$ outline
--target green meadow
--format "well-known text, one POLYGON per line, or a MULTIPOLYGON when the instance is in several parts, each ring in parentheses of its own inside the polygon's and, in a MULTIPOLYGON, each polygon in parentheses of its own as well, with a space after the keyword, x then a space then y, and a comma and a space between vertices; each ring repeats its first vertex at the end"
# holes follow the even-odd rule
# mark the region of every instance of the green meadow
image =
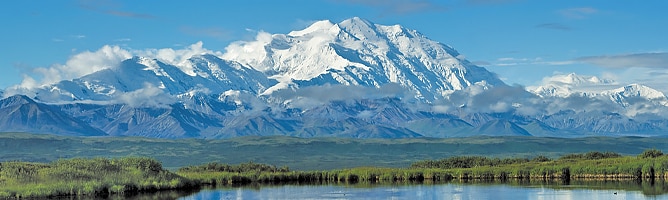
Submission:
POLYGON ((160 161, 166 169, 170 169, 213 162, 236 164, 248 162, 264 163, 279 166, 285 166, 295 170, 324 170, 370 166, 379 167, 408 167, 411 163, 422 160, 439 159, 457 156, 484 156, 498 158, 532 158, 538 155, 555 158, 568 154, 594 151, 605 152, 614 152, 624 155, 636 155, 647 149, 656 149, 668 152, 668 138, 613 137, 563 138, 531 137, 485 137, 451 138, 375 139, 335 138, 300 138, 280 136, 260 137, 243 137, 217 140, 195 139, 181 139, 177 140, 129 137, 69 137, 40 134, 16 133, 0 133, 0 161, 22 161, 46 163, 60 159, 71 158, 81 158, 149 157, 160 161))
MULTIPOLYGON (((0 198, 30 198, 82 196, 104 197, 170 190, 191 190, 206 186, 223 186, 253 184, 313 184, 332 183, 336 184, 403 183, 436 183, 456 180, 463 181, 525 181, 560 182, 568 185, 571 181, 604 180, 635 180, 640 183, 644 181, 654 182, 668 178, 668 157, 657 149, 646 150, 637 156, 624 156, 611 152, 591 152, 580 154, 568 154, 556 159, 538 156, 531 159, 523 158, 496 158, 477 156, 460 156, 434 160, 418 161, 405 168, 364 167, 330 170, 292 171, 287 166, 279 167, 251 162, 234 165, 214 162, 200 165, 182 167, 174 172, 164 169, 159 161, 150 158, 128 157, 110 159, 104 158, 84 158, 63 159, 47 163, 17 162, 0 162, 0 198)), ((656 190, 652 194, 662 194, 664 190, 656 190)))
POLYGON ((103 197, 133 194, 143 192, 176 191, 187 191, 206 186, 226 186, 250 184, 309 184, 332 183, 354 184, 437 183, 451 181, 520 182, 553 182, 568 183, 572 181, 611 180, 634 180, 643 182, 668 179, 668 157, 661 152, 668 149, 668 138, 616 137, 564 138, 526 137, 495 137, 390 139, 314 138, 274 137, 244 137, 220 140, 193 139, 175 140, 128 137, 69 137, 49 135, 20 133, 0 133, 0 197, 9 198, 75 196, 103 197))

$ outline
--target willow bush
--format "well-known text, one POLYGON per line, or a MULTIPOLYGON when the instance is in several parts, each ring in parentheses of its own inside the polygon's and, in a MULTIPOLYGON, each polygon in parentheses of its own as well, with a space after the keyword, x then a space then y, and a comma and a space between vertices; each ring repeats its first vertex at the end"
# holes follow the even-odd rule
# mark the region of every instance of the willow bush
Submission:
POLYGON ((163 169, 159 161, 148 158, 127 157, 123 158, 108 159, 104 158, 84 159, 80 158, 61 160, 46 164, 21 162, 10 162, 0 163, 0 198, 48 197, 78 195, 100 195, 133 193, 143 191, 151 191, 191 187, 196 186, 194 182, 163 169))

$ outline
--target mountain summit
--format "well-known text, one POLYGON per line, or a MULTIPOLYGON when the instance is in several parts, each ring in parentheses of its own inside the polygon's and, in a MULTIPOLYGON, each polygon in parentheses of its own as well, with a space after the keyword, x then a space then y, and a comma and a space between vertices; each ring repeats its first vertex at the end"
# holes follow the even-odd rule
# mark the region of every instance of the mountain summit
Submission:
POLYGON ((390 83, 395 83, 416 92, 415 97, 429 101, 441 99, 453 91, 460 90, 476 84, 485 87, 491 87, 505 84, 494 74, 465 60, 457 51, 446 45, 433 41, 416 31, 407 29, 399 25, 388 26, 376 24, 366 20, 355 17, 336 24, 326 20, 316 22, 303 30, 293 31, 288 34, 259 35, 257 41, 242 43, 230 48, 223 57, 255 68, 273 76, 281 83, 266 91, 269 93, 282 88, 330 84, 355 85, 369 87, 378 87, 390 83), (240 52, 236 49, 255 49, 251 51, 240 52))
POLYGON ((543 85, 528 88, 506 85, 493 73, 471 63, 450 46, 431 40, 418 32, 398 25, 380 25, 357 17, 335 23, 325 20, 316 22, 304 29, 282 34, 259 32, 255 40, 234 42, 222 53, 202 49, 201 42, 183 50, 159 50, 133 56, 126 52, 107 67, 70 79, 35 87, 13 87, 1 90, 0 111, 8 114, 0 118, 0 131, 14 131, 91 136, 135 136, 169 138, 224 138, 253 135, 283 135, 303 137, 382 137, 386 138, 409 137, 461 137, 477 135, 498 135, 572 137, 598 135, 665 135, 668 125, 668 100, 663 93, 639 84, 621 85, 613 81, 575 74, 558 75, 545 79, 543 85))

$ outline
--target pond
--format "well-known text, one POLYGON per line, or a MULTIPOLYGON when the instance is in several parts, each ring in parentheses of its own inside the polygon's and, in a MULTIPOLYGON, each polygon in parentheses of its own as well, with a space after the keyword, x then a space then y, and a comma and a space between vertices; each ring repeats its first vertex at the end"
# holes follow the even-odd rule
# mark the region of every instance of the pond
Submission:
POLYGON ((178 199, 187 200, 212 199, 668 199, 667 186, 664 182, 654 184, 650 183, 640 183, 632 181, 587 181, 585 182, 573 182, 568 184, 544 182, 540 183, 528 183, 508 182, 504 183, 466 182, 453 182, 433 184, 358 184, 288 185, 264 186, 260 185, 237 187, 230 187, 206 189, 178 199))

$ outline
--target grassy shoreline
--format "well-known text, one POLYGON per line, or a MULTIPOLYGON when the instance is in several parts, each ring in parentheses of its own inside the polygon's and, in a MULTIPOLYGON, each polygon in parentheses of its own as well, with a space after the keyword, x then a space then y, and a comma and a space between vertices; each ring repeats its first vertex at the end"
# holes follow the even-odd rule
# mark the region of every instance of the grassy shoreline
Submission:
POLYGON ((648 150, 637 156, 624 156, 614 153, 591 152, 584 154, 570 154, 554 160, 539 156, 533 159, 503 159, 474 156, 466 157, 455 157, 439 160, 428 160, 416 162, 407 168, 362 167, 355 168, 317 171, 292 171, 287 168, 249 162, 237 165, 230 165, 218 163, 184 167, 172 172, 164 169, 159 161, 150 158, 130 157, 109 159, 103 158, 84 159, 80 158, 59 160, 49 163, 5 162, 0 163, 0 198, 32 198, 66 196, 104 196, 156 191, 196 189, 202 186, 213 185, 305 183, 311 184, 326 183, 344 183, 349 184, 362 183, 443 182, 455 180, 465 180, 504 181, 508 180, 545 181, 560 181, 566 183, 576 180, 668 180, 668 156, 657 150, 648 150))
POLYGON ((0 163, 0 198, 34 198, 68 196, 105 196, 117 194, 122 195, 134 193, 178 189, 185 189, 199 187, 195 182, 163 169, 161 163, 154 159, 134 157, 107 159, 103 158, 87 159, 76 158, 56 161, 49 163, 5 162, 0 163))
POLYGON ((468 180, 478 179, 483 180, 503 180, 510 179, 543 180, 555 180, 568 181, 577 179, 581 180, 648 179, 668 179, 668 156, 664 156, 659 150, 648 150, 637 156, 624 156, 614 153, 607 153, 593 152, 582 154, 570 154, 554 160, 550 160, 546 158, 530 160, 526 159, 495 159, 475 156, 471 157, 455 157, 436 161, 432 160, 416 162, 409 168, 390 168, 368 167, 321 171, 301 171, 297 172, 279 171, 274 169, 264 170, 253 168, 246 170, 233 170, 217 167, 224 164, 214 163, 182 168, 176 173, 186 178, 207 184, 239 184, 255 182, 260 183, 305 182, 340 182, 347 183, 370 182, 435 181, 447 181, 455 179, 468 180))

